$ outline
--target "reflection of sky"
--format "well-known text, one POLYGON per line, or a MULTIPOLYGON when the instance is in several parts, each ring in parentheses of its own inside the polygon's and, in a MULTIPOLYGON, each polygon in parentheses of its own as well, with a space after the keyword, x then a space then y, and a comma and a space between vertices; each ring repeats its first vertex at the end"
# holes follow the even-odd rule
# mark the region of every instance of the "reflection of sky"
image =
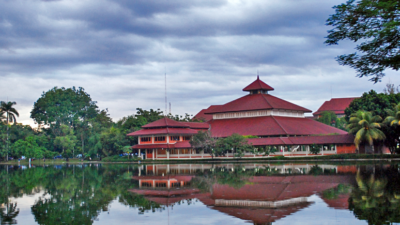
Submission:
POLYGON ((362 224, 367 224, 367 222, 358 220, 351 211, 347 210, 339 210, 331 208, 317 195, 314 195, 310 197, 309 196, 308 201, 312 201, 315 203, 310 206, 287 217, 281 219, 274 224, 280 225, 285 224, 283 225, 290 224, 290 225, 297 224, 305 224, 309 225, 316 224, 320 225, 322 224, 331 225, 335 224, 339 225, 349 224, 353 225, 362 224))
MULTIPOLYGON (((192 205, 187 205, 186 201, 180 205, 177 204, 172 207, 167 208, 163 211, 149 212, 142 214, 135 208, 130 208, 119 203, 117 199, 110 203, 108 212, 101 212, 97 219, 92 223, 97 225, 110 224, 198 224, 227 224, 232 225, 249 223, 249 221, 245 221, 220 212, 212 209, 206 206, 200 201, 192 201, 192 205)), ((353 213, 347 210, 338 210, 328 207, 326 203, 316 195, 312 195, 308 200, 315 202, 311 206, 294 213, 273 223, 279 225, 292 224, 349 224, 353 225, 362 224, 367 224, 366 221, 361 221, 356 218, 353 213)), ((18 224, 37 224, 34 217, 31 212, 31 207, 34 203, 43 193, 27 196, 20 198, 12 199, 12 202, 17 202, 20 212, 17 218, 18 224)))
POLYGON ((154 225, 161 224, 227 224, 231 225, 245 223, 240 219, 224 214, 205 206, 202 202, 198 201, 193 203, 189 206, 185 203, 180 205, 174 205, 173 208, 169 207, 169 211, 167 208, 161 212, 157 211, 153 213, 151 212, 147 212, 143 214, 139 214, 137 208, 130 208, 121 204, 114 200, 110 205, 111 205, 109 213, 103 212, 99 215, 98 220, 94 224, 145 224, 150 224, 154 225))

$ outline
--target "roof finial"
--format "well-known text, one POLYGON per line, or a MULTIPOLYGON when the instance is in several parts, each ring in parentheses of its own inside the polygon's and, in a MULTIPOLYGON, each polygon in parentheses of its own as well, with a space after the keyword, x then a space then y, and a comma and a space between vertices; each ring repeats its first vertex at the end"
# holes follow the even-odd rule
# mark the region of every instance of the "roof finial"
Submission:
POLYGON ((259 73, 257 69, 257 80, 259 80, 259 73))

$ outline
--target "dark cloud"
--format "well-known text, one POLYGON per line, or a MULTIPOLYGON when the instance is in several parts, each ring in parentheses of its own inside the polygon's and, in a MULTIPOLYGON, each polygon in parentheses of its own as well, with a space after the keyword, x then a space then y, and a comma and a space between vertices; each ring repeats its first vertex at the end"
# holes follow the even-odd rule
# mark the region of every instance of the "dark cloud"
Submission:
MULTIPOLYGON (((243 95, 242 88, 255 79, 258 70, 262 79, 275 88, 274 95, 315 110, 330 97, 358 96, 372 88, 382 90, 384 84, 373 85, 366 79, 357 79, 353 70, 338 65, 334 59, 337 55, 353 51, 354 43, 342 43, 338 46, 326 46, 323 42, 329 28, 325 26, 325 21, 333 11, 332 6, 342 3, 342 0, 323 1, 319 0, 252 0, 248 1, 236 0, 134 0, 89 0, 81 1, 71 0, 49 1, 31 0, 3 1, 0 10, 0 99, 10 98, 20 103, 22 121, 29 122, 29 112, 34 102, 41 94, 55 86, 63 87, 82 86, 102 108, 108 108, 115 119, 133 113, 137 107, 164 109, 164 72, 168 74, 168 97, 174 113, 194 113, 212 104, 223 104, 243 95)), ((400 83, 393 73, 389 72, 392 83, 400 83)))

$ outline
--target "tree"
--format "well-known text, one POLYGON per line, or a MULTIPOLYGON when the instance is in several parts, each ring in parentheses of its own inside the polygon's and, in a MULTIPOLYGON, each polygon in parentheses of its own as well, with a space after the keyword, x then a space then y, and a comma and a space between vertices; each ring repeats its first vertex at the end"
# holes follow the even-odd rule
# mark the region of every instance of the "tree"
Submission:
POLYGON ((327 125, 335 127, 340 129, 345 130, 346 124, 345 118, 338 118, 336 114, 332 111, 324 111, 320 114, 322 115, 316 120, 327 125))
POLYGON ((311 153, 316 155, 320 153, 321 149, 321 145, 311 144, 310 147, 310 151, 311 153))
POLYGON ((54 141, 54 144, 62 149, 62 150, 61 154, 65 157, 67 158, 72 156, 74 156, 74 149, 77 141, 72 128, 66 125, 62 125, 61 128, 61 136, 57 136, 54 141))
POLYGON ((253 152, 254 150, 253 145, 249 144, 247 139, 241 135, 235 133, 225 138, 219 139, 216 143, 216 154, 221 155, 225 155, 228 151, 232 151, 234 155, 234 157, 238 157, 241 158, 247 152, 253 152))
POLYGON ((376 82, 380 81, 384 75, 383 71, 388 68, 398 71, 400 64, 400 55, 398 50, 400 46, 400 31, 399 27, 400 23, 400 5, 398 0, 348 0, 348 2, 332 7, 337 11, 327 19, 327 25, 335 27, 328 31, 327 40, 324 42, 330 45, 337 45, 339 41, 347 39, 356 42, 362 41, 356 48, 357 52, 346 55, 337 56, 337 61, 342 65, 347 65, 357 70, 358 77, 368 76, 372 76, 371 81, 376 82))
POLYGON ((43 93, 41 97, 35 102, 30 116, 39 126, 44 125, 48 125, 55 136, 59 136, 61 132, 61 125, 68 125, 75 128, 78 121, 84 124, 81 126, 86 126, 89 119, 97 117, 98 112, 96 102, 91 99, 90 95, 85 92, 83 88, 79 87, 77 90, 75 87, 66 89, 65 87, 59 88, 55 87, 52 89, 43 93))
MULTIPOLYGON (((377 115, 385 119, 388 115, 387 109, 392 109, 393 105, 397 105, 400 101, 400 93, 394 94, 389 94, 389 95, 382 93, 378 93, 373 90, 365 93, 359 98, 353 100, 349 107, 345 109, 346 121, 349 121, 350 115, 355 113, 360 110, 372 112, 373 115, 377 115)), ((399 134, 396 130, 396 128, 392 127, 382 124, 381 130, 385 134, 386 138, 383 142, 384 145, 390 149, 394 154, 394 149, 396 149, 398 143, 399 134)))
POLYGON ((192 136, 191 140, 189 142, 190 144, 193 148, 203 150, 204 153, 209 154, 210 154, 212 158, 215 156, 215 152, 214 150, 216 142, 217 141, 213 138, 212 137, 210 131, 198 131, 198 133, 192 136))
POLYGON ((371 112, 359 111, 357 113, 353 114, 349 121, 348 128, 350 133, 354 134, 355 138, 354 142, 358 150, 359 146, 362 142, 366 142, 373 147, 374 140, 384 140, 386 137, 384 133, 380 130, 381 126, 380 122, 383 119, 379 116, 373 116, 371 112))
POLYGON ((400 103, 399 103, 391 109, 387 109, 386 111, 388 115, 385 119, 384 122, 385 125, 391 129, 391 131, 395 133, 397 135, 392 135, 392 141, 396 143, 396 144, 395 144, 388 146, 389 149, 392 154, 394 154, 395 153, 397 148, 397 143, 400 143, 400 103))
POLYGON ((383 93, 387 95, 394 94, 396 94, 400 92, 399 87, 398 85, 395 89, 395 87, 394 84, 388 83, 387 82, 385 89, 384 87, 383 93))
POLYGON ((269 155, 273 154, 278 151, 278 150, 277 146, 266 146, 264 147, 254 148, 254 149, 253 153, 258 155, 262 154, 263 155, 269 156, 269 155))
POLYGON ((0 104, 0 111, 4 113, 6 113, 6 119, 7 131, 6 152, 7 150, 6 157, 6 161, 8 161, 9 147, 9 122, 13 122, 15 125, 16 121, 16 116, 19 117, 19 113, 18 112, 13 106, 17 104, 16 102, 7 102, 1 101, 0 104))

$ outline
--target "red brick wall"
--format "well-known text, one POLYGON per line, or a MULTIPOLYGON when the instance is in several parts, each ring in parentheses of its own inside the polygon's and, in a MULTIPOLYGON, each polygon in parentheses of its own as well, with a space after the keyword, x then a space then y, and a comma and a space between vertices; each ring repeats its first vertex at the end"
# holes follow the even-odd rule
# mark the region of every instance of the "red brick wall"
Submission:
POLYGON ((355 153, 356 153, 356 148, 354 144, 348 145, 342 144, 344 145, 337 145, 337 154, 355 153))

